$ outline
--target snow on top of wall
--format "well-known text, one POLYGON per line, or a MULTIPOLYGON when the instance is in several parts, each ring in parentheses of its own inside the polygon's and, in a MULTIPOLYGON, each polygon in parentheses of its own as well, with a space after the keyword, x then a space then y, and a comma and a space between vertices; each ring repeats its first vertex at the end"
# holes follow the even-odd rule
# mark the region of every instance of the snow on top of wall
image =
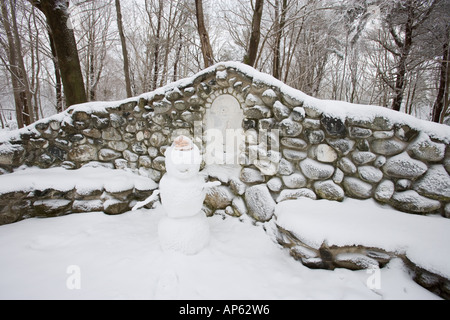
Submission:
POLYGON ((124 191, 135 187, 140 190, 155 190, 159 185, 152 180, 124 170, 117 170, 100 167, 84 167, 76 170, 67 170, 63 168, 39 169, 41 168, 28 168, 25 170, 19 170, 7 175, 0 175, 0 195, 12 192, 30 192, 34 190, 46 190, 50 188, 58 191, 65 192, 75 189, 80 193, 85 193, 87 194, 93 190, 99 190, 104 189, 109 192, 115 193, 124 191))
POLYGON ((54 121, 61 123, 72 123, 72 114, 74 111, 81 112, 85 112, 89 114, 94 113, 108 113, 107 109, 112 109, 117 108, 121 105, 128 102, 138 101, 140 97, 136 97, 127 99, 115 101, 101 101, 89 102, 76 105, 70 107, 66 110, 62 112, 43 119, 37 121, 26 127, 17 130, 9 131, 4 131, 0 132, 0 144, 8 144, 12 140, 20 140, 20 135, 23 134, 35 132, 38 133, 36 129, 36 125, 43 123, 48 123, 54 121))
MULTIPOLYGON (((446 143, 450 143, 450 127, 448 126, 416 118, 410 115, 379 106, 369 105, 355 104, 342 101, 317 99, 289 86, 269 75, 258 71, 247 65, 236 62, 228 62, 219 64, 228 67, 235 68, 250 77, 255 81, 267 84, 267 85, 279 88, 281 92, 291 97, 294 101, 303 102, 303 105, 329 116, 343 120, 350 118, 360 121, 372 122, 375 118, 380 117, 389 119, 392 124, 408 125, 412 128, 426 133, 431 137, 442 141, 446 143)), ((217 65, 210 68, 217 68, 217 65)))
POLYGON ((342 101, 327 100, 323 100, 311 97, 300 91, 291 87, 269 75, 258 71, 247 65, 237 62, 229 61, 231 62, 222 62, 203 70, 192 76, 169 84, 165 86, 139 96, 122 100, 109 102, 90 102, 72 106, 62 113, 40 120, 25 128, 10 132, 0 133, 0 143, 5 143, 12 139, 18 139, 21 133, 28 132, 36 130, 35 125, 39 123, 47 123, 50 121, 57 121, 61 122, 65 121, 72 122, 71 115, 74 111, 92 113, 103 113, 108 112, 107 109, 114 109, 127 102, 137 102, 142 98, 151 100, 158 95, 164 94, 176 88, 185 88, 191 86, 197 78, 204 76, 213 72, 220 67, 232 68, 257 82, 273 87, 279 88, 280 92, 290 97, 294 102, 298 100, 299 106, 302 102, 304 106, 331 117, 340 119, 344 121, 349 118, 359 121, 364 121, 370 123, 379 117, 387 119, 393 124, 407 125, 414 129, 426 133, 431 137, 446 143, 450 143, 450 127, 448 126, 416 118, 410 115, 378 106, 355 104, 342 101))

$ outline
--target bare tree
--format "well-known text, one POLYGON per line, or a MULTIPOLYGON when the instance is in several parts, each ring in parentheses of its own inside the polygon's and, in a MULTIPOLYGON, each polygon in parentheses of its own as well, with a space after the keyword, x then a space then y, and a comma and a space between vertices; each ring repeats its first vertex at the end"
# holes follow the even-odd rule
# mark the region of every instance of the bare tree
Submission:
POLYGON ((251 34, 246 54, 244 57, 244 63, 245 63, 251 66, 255 65, 261 34, 261 23, 263 11, 264 4, 264 0, 255 0, 254 11, 252 22, 251 34))
POLYGON ((100 84, 105 70, 108 53, 116 38, 116 34, 111 32, 112 18, 112 0, 97 0, 95 1, 81 2, 78 4, 77 15, 84 22, 77 29, 77 33, 79 40, 79 54, 86 81, 86 86, 85 90, 89 101, 97 100, 100 84))
POLYGON ((63 90, 60 70, 59 63, 53 39, 53 38, 50 33, 49 36, 49 42, 51 50, 51 54, 54 67, 54 71, 56 98, 56 108, 57 112, 62 112, 64 108, 63 105, 63 90))
POLYGON ((197 24, 198 32, 200 37, 201 47, 203 57, 205 66, 206 67, 212 66, 214 63, 213 51, 211 45, 208 32, 206 28, 205 23, 203 8, 203 0, 195 0, 196 12, 197 24))
POLYGON ((129 61, 126 40, 123 28, 122 15, 121 9, 120 0, 115 0, 115 4, 117 16, 117 21, 122 50, 124 68, 124 72, 126 87, 127 97, 132 97, 132 92, 130 76, 129 67, 129 61))
POLYGON ((273 64, 272 62, 273 69, 272 74, 276 79, 281 79, 281 42, 286 22, 286 17, 288 6, 288 0, 282 0, 281 5, 279 0, 275 0, 275 31, 274 29, 275 36, 275 40, 273 56, 273 64))
POLYGON ((9 3, 9 12, 6 1, 1 1, 1 21, 7 37, 7 43, 5 43, 0 39, 1 43, 8 55, 8 61, 5 61, 2 57, 2 62, 10 72, 14 95, 17 123, 19 128, 31 124, 33 121, 33 114, 32 99, 28 80, 23 59, 21 42, 18 29, 16 15, 16 2, 11 0, 9 3))
POLYGON ((440 0, 437 4, 432 16, 425 27, 429 30, 426 38, 424 42, 424 46, 428 52, 433 52, 433 53, 429 60, 437 60, 437 66, 436 71, 437 77, 437 92, 436 99, 433 105, 432 114, 432 121, 439 123, 443 123, 446 115, 449 109, 450 69, 450 0, 440 0))
POLYGON ((442 56, 440 64, 440 71, 438 93, 433 108, 432 121, 439 123, 443 123, 445 115, 449 107, 450 71, 450 25, 447 24, 445 35, 442 47, 442 56))
POLYGON ((27 0, 44 13, 53 40, 61 74, 61 78, 63 83, 66 102, 68 106, 75 104, 82 103, 87 101, 84 86, 83 78, 81 70, 76 41, 73 30, 70 23, 69 16, 69 1, 61 0, 27 0))
POLYGON ((157 87, 158 78, 159 74, 160 61, 159 60, 161 44, 161 37, 162 21, 163 17, 164 1, 162 0, 158 0, 157 19, 156 33, 154 43, 154 60, 153 83, 152 88, 154 91, 157 87))
POLYGON ((416 0, 408 0, 400 1, 396 0, 393 4, 388 4, 388 11, 386 15, 385 22, 394 44, 391 52, 397 57, 397 63, 395 75, 394 95, 392 105, 392 110, 400 111, 403 101, 406 83, 406 77, 408 70, 408 66, 415 39, 420 32, 420 28, 429 17, 435 6, 438 0, 430 0, 426 1, 416 0))

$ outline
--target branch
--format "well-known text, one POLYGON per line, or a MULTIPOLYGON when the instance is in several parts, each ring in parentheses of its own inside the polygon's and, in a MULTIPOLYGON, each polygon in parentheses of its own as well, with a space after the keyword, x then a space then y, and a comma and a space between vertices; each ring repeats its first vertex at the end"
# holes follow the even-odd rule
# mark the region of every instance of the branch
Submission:
POLYGON ((399 57, 400 55, 400 53, 396 52, 393 48, 389 47, 386 43, 381 40, 377 39, 371 39, 382 46, 385 50, 389 52, 395 56, 399 57))
POLYGON ((42 8, 40 0, 28 0, 29 4, 30 3, 38 9, 42 11, 42 8))
POLYGON ((433 0, 432 4, 429 7, 425 12, 422 17, 417 23, 412 25, 412 29, 414 30, 421 26, 430 16, 436 5, 439 1, 433 0))
POLYGON ((395 31, 393 26, 389 20, 388 25, 389 31, 392 36, 394 40, 394 41, 399 48, 403 48, 404 47, 404 43, 399 37, 395 31))

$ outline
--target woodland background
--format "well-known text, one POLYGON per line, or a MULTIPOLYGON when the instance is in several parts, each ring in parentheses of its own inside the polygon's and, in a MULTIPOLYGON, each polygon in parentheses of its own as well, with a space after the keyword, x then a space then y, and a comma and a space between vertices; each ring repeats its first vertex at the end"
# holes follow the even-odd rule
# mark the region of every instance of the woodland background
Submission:
POLYGON ((407 113, 422 119, 444 123, 449 121, 449 86, 450 0, 159 0, 1 0, 0 23, 0 129, 14 129, 64 110, 72 104, 100 100, 117 100, 151 91, 170 82, 190 76, 204 68, 220 61, 242 61, 312 96, 324 99, 343 100, 354 103, 378 105, 407 113))

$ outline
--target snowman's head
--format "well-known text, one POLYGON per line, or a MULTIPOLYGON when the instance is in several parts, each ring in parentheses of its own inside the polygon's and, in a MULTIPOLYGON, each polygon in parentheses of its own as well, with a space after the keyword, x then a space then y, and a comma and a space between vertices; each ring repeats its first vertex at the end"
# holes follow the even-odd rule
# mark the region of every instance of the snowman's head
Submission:
POLYGON ((167 173, 172 176, 182 179, 186 179, 190 178, 194 176, 199 172, 202 159, 198 148, 192 141, 192 140, 185 136, 180 136, 175 139, 173 145, 166 150, 165 155, 166 160, 165 161, 167 173))

